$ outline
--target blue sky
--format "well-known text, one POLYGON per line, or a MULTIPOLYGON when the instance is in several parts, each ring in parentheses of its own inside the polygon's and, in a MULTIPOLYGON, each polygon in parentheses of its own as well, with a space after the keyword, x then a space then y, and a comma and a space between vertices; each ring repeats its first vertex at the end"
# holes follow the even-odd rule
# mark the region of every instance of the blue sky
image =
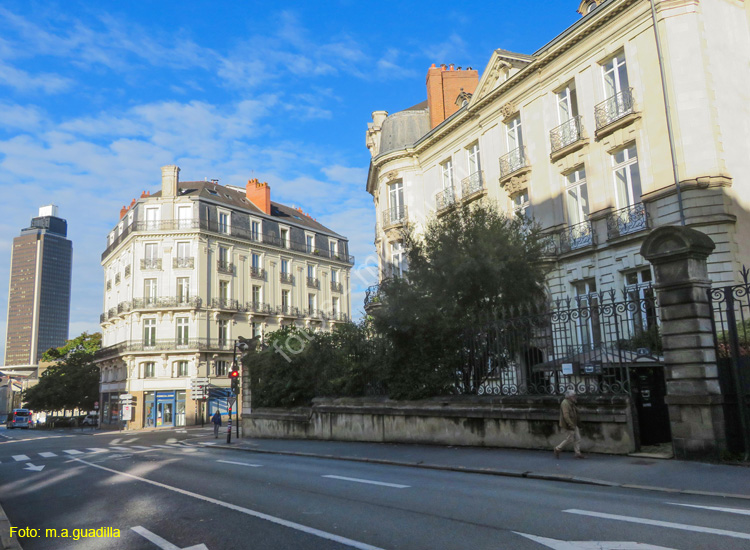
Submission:
POLYGON ((353 275, 352 313, 361 312, 364 289, 376 276, 364 267, 373 251, 374 210, 364 185, 370 156, 365 146, 365 131, 373 110, 398 111, 426 99, 425 78, 429 64, 450 63, 483 71, 494 48, 531 54, 578 19, 576 1, 562 0, 539 3, 497 2, 470 5, 444 1, 420 2, 210 2, 206 1, 52 2, 4 0, 0 8, 0 187, 0 333, 4 344, 11 241, 44 204, 55 203, 68 221, 74 252, 70 335, 97 330, 103 295, 103 276, 99 261, 108 231, 117 223, 120 207, 145 190, 159 190, 161 165, 179 164, 183 180, 218 178, 222 184, 244 185, 253 176, 270 183, 273 200, 299 206, 326 225, 349 238, 357 262, 353 275))

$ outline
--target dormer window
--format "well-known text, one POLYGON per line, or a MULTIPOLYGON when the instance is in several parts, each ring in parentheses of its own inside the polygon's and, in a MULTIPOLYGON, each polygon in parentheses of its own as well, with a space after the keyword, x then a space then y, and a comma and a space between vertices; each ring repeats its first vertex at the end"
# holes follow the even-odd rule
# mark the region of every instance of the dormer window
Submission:
POLYGON ((604 0, 582 0, 577 11, 582 17, 592 12, 604 0))

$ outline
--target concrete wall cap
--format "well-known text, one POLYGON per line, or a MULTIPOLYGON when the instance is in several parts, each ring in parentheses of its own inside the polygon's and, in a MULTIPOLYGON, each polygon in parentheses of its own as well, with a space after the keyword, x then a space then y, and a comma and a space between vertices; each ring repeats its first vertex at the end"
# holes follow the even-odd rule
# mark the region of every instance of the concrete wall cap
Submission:
POLYGON ((697 230, 688 227, 676 226, 663 226, 655 229, 647 236, 641 247, 641 255, 652 263, 657 262, 661 259, 665 259, 682 256, 706 258, 715 249, 715 244, 709 236, 697 230))

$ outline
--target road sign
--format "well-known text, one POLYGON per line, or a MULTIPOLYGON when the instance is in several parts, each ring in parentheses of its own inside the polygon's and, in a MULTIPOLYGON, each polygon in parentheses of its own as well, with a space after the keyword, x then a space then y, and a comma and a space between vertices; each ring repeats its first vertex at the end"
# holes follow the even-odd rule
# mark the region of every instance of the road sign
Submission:
POLYGON ((128 421, 132 420, 133 405, 126 404, 122 406, 122 420, 128 421))
POLYGON ((236 398, 232 397, 228 397, 228 405, 230 408, 233 407, 236 402, 236 398))
POLYGON ((119 399, 122 401, 126 401, 134 399, 132 394, 123 394, 119 396, 119 399))

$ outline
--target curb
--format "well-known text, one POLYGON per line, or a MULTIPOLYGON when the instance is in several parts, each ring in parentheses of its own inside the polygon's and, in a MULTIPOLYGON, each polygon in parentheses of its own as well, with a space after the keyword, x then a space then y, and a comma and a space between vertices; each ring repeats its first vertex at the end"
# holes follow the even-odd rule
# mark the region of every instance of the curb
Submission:
POLYGON ((405 462, 388 459, 376 459, 361 457, 346 456, 290 451, 278 451, 263 449, 255 449, 225 445, 202 445, 198 443, 181 441, 181 445, 209 449, 221 449, 263 454, 281 455, 369 463, 455 472, 550 481, 596 486, 609 487, 667 493, 750 500, 750 495, 703 491, 699 490, 681 489, 626 483, 620 483, 597 479, 580 477, 572 475, 539 473, 519 470, 507 470, 492 468, 472 468, 420 462, 405 462))
POLYGON ((22 548, 16 537, 10 537, 10 530, 11 524, 1 505, 0 506, 0 549, 5 550, 22 550, 22 548))

